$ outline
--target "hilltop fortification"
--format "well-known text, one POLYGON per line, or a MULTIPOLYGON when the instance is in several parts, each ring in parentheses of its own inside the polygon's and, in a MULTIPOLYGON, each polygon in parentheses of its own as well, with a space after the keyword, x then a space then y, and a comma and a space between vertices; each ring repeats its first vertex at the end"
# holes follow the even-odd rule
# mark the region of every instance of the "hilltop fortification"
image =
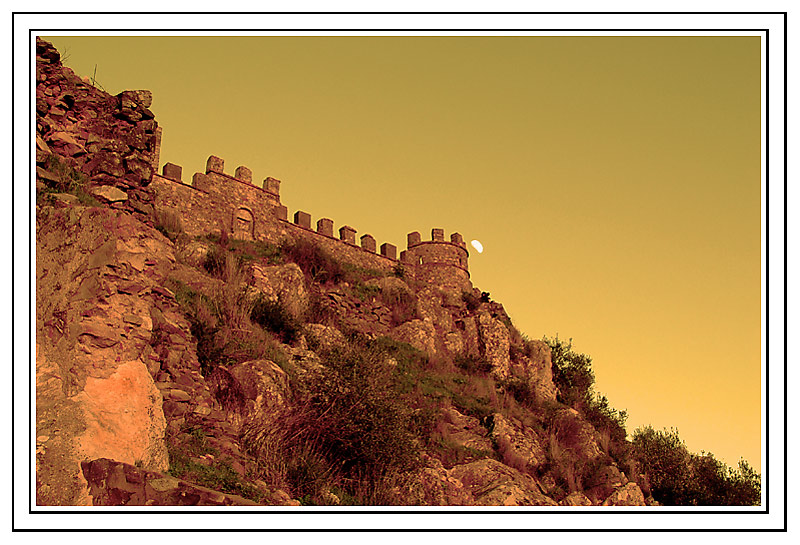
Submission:
POLYGON ((225 172, 224 159, 211 155, 206 162, 205 171, 193 173, 190 184, 183 181, 182 167, 168 162, 163 167, 161 175, 154 174, 150 185, 156 212, 173 214, 181 220, 185 232, 191 236, 226 233, 233 238, 244 240, 256 240, 274 243, 301 238, 320 246, 341 261, 374 270, 389 271, 401 264, 412 277, 432 285, 447 286, 467 291, 472 289, 468 265, 469 254, 461 233, 452 233, 448 242, 442 229, 432 228, 430 240, 423 241, 419 231, 407 234, 407 248, 398 255, 396 246, 386 241, 378 246, 374 237, 367 233, 359 235, 356 229, 347 224, 336 227, 331 218, 319 218, 315 223, 309 213, 298 209, 290 218, 287 207, 282 204, 280 194, 281 181, 271 177, 265 178, 260 186, 253 183, 253 173, 247 166, 238 166, 232 175, 225 172))
POLYGON ((558 403, 550 344, 524 338, 500 305, 471 285, 467 248, 461 235, 434 228, 428 241, 417 231, 408 233, 405 251, 329 218, 314 218, 300 209, 291 214, 281 201, 280 180, 269 177, 256 186, 249 168, 239 165, 231 176, 220 157, 210 156, 203 170, 185 180, 180 166, 167 162, 158 175, 162 132, 149 108, 153 97, 148 91, 125 91, 113 97, 62 65, 53 45, 36 40, 36 504, 41 505, 374 505, 644 505, 643 476, 631 473, 610 436, 603 437, 578 410, 558 403))

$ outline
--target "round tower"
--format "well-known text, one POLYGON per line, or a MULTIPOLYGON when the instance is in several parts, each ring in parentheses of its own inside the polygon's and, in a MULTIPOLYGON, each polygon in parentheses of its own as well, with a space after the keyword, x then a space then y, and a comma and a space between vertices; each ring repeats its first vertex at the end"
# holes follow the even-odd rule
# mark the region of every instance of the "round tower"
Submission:
POLYGON ((450 237, 450 241, 445 241, 443 229, 432 229, 431 241, 422 241, 419 231, 407 234, 407 249, 401 253, 401 261, 409 267, 416 279, 435 285, 455 287, 464 291, 472 289, 468 267, 468 260, 469 254, 462 236, 458 233, 453 233, 450 237))

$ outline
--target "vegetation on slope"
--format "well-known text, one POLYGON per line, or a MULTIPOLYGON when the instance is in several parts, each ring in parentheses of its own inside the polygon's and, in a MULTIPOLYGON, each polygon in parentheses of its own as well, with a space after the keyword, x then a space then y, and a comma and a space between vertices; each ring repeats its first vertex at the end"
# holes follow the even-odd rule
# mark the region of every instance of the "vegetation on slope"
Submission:
MULTIPOLYGON (((393 325, 415 318, 414 301, 402 293, 387 293, 368 281, 386 274, 341 265, 317 247, 303 243, 268 244, 216 238, 202 265, 202 272, 222 282, 209 296, 176 281, 171 287, 190 321, 203 374, 216 384, 217 399, 231 410, 241 410, 240 440, 243 450, 256 461, 256 478, 287 491, 306 504, 405 504, 400 489, 405 478, 432 455, 447 468, 483 458, 496 458, 539 479, 555 501, 600 483, 600 472, 610 464, 620 468, 654 501, 666 505, 754 505, 760 502, 760 476, 744 461, 733 471, 709 454, 690 454, 675 431, 636 430, 630 441, 625 426, 627 414, 612 407, 606 397, 595 392, 590 356, 574 352, 569 341, 544 338, 552 353, 553 382, 559 391, 556 402, 542 402, 524 381, 514 378, 500 380, 492 374, 492 364, 473 354, 431 358, 409 345, 386 337, 370 337, 346 325, 313 297, 327 288, 343 289, 356 301, 380 301, 393 309, 393 325), (489 431, 495 415, 513 419, 534 432, 546 447, 547 462, 533 471, 512 452, 497 445, 490 451, 454 443, 443 429, 442 410, 449 407, 477 420, 489 431), (292 391, 289 403, 270 412, 245 412, 239 385, 218 371, 253 359, 269 359, 287 372, 292 391), (289 314, 282 302, 249 293, 242 269, 249 263, 271 264, 293 262, 300 266, 312 294, 311 308, 302 320, 289 314), (596 431, 602 457, 588 461, 580 456, 581 427, 558 416, 568 408, 576 410, 596 431), (299 372, 287 348, 305 342, 322 364, 315 373, 299 372), (344 344, 323 347, 305 323, 327 323, 344 333, 344 344)), ((512 339, 510 354, 513 360, 532 356, 532 344, 506 320, 512 339)), ((490 302, 488 295, 463 294, 465 310, 471 314, 490 302)), ((230 481, 225 487, 249 490, 246 484, 230 481)), ((177 465, 187 461, 173 452, 177 465)))

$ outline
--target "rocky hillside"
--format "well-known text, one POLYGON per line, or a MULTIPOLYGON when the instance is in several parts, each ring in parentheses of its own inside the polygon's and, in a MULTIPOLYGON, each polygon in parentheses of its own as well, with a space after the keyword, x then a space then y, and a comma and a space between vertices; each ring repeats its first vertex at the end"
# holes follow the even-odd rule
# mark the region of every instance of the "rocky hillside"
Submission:
POLYGON ((616 411, 567 396, 562 367, 554 383, 553 357, 569 361, 563 342, 530 340, 517 331, 503 307, 481 291, 433 285, 407 275, 401 263, 389 273, 338 261, 322 249, 299 239, 272 243, 236 239, 226 233, 188 237, 177 217, 156 213, 149 184, 158 161, 159 129, 151 111, 149 91, 127 91, 111 97, 61 65, 58 53, 49 43, 37 41, 36 368, 36 498, 39 505, 486 505, 569 506, 653 504, 647 481, 629 456, 616 411))

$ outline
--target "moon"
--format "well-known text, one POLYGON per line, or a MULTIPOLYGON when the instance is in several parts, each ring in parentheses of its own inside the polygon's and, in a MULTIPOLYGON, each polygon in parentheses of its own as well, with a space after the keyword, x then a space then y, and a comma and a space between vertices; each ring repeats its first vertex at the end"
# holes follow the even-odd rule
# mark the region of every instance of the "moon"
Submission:
POLYGON ((483 246, 480 241, 476 240, 471 240, 471 244, 479 254, 483 252, 483 246))

